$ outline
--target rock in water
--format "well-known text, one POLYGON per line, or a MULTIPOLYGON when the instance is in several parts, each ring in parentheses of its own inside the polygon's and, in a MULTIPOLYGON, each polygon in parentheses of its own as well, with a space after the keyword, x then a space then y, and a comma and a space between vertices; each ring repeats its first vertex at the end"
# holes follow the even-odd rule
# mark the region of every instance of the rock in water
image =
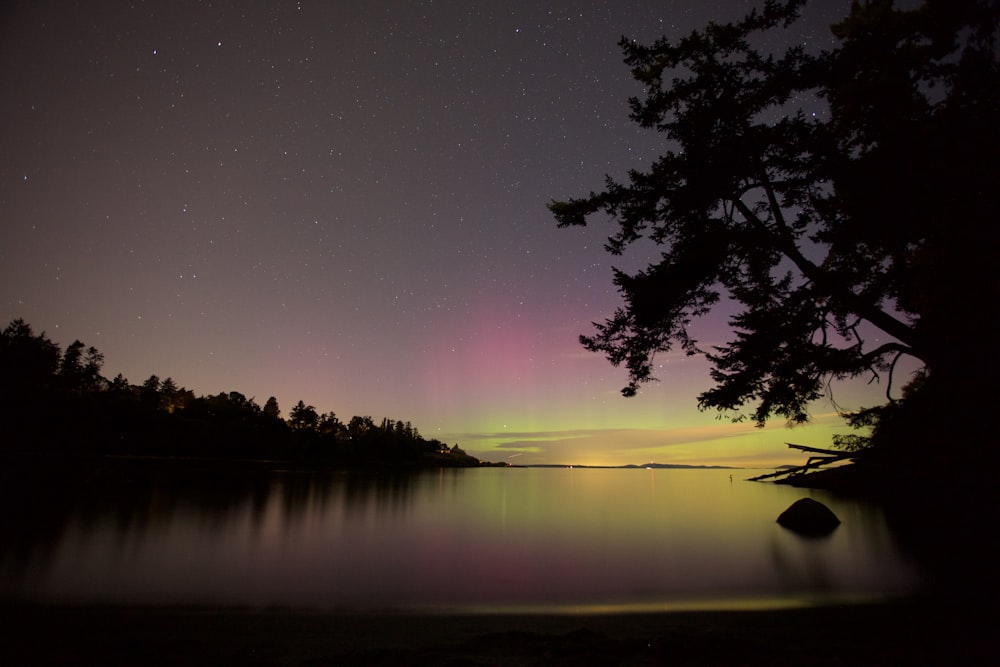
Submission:
POLYGON ((778 517, 777 522, 784 527, 802 535, 814 537, 828 535, 841 523, 838 517, 824 504, 810 498, 802 498, 794 503, 778 517))

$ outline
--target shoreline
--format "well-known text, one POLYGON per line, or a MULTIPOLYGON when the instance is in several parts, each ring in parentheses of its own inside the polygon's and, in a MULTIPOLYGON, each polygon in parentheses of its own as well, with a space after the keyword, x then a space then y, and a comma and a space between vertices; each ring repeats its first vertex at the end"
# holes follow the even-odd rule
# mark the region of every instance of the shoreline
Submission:
POLYGON ((996 616, 959 599, 913 598, 876 603, 745 611, 688 611, 574 614, 481 613, 477 614, 340 611, 335 610, 171 607, 4 605, 0 662, 12 665, 129 664, 162 665, 242 664, 277 665, 332 664, 394 665, 440 664, 483 665, 585 664, 758 665, 796 665, 987 664, 996 658, 1000 645, 993 635, 996 616))

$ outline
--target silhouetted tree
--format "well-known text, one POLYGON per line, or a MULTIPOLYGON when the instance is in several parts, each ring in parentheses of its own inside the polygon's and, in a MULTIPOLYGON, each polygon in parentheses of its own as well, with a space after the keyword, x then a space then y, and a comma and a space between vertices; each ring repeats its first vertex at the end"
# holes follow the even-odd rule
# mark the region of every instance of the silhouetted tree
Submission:
POLYGON ((226 397, 233 408, 238 411, 254 416, 259 415, 261 411, 260 407, 253 398, 248 398, 240 392, 230 391, 226 397))
POLYGON ((669 149, 645 172, 631 171, 625 184, 608 177, 603 191, 548 205, 560 226, 583 225, 592 214, 603 212, 618 223, 606 246, 616 256, 642 238, 656 245, 660 259, 633 275, 616 269, 613 278, 626 303, 581 344, 629 370, 628 396, 652 378, 653 356, 678 346, 689 354, 706 353, 715 385, 698 397, 699 406, 752 417, 759 425, 774 414, 799 423, 807 419, 807 403, 821 397, 831 379, 888 373, 888 395, 897 358, 907 354, 922 362, 939 396, 958 395, 952 406, 990 404, 996 397, 997 357, 968 342, 970 330, 988 341, 997 332, 995 306, 1000 300, 993 265, 999 250, 991 196, 1000 184, 1000 72, 997 43, 1000 3, 971 0, 930 0, 914 9, 895 9, 889 0, 853 3, 848 18, 832 28, 841 46, 814 55, 798 44, 775 56, 753 46, 796 20, 804 1, 771 2, 734 24, 710 25, 674 43, 664 38, 647 47, 622 39, 625 60, 646 94, 630 101, 633 120, 664 135, 669 149), (704 351, 688 331, 692 320, 713 310, 724 297, 737 307, 733 340, 704 351), (958 294, 974 295, 983 306, 970 305, 958 294))
POLYGON ((95 347, 92 346, 87 348, 84 357, 84 361, 83 373, 85 389, 89 391, 99 391, 108 388, 108 381, 100 375, 100 371, 102 370, 104 362, 104 355, 95 347))
POLYGON ((345 429, 344 425, 333 412, 328 412, 320 415, 318 420, 317 429, 320 433, 336 436, 340 436, 345 429))
POLYGON ((104 359, 103 355, 94 347, 87 348, 81 341, 76 340, 66 348, 61 361, 59 371, 60 380, 65 388, 75 391, 84 392, 91 392, 101 390, 106 383, 100 374, 104 359))
POLYGON ((273 395, 267 399, 264 405, 262 411, 265 416, 275 419, 280 419, 280 409, 277 400, 273 395))
POLYGON ((169 413, 173 413, 174 411, 183 407, 183 393, 171 377, 167 377, 160 383, 159 392, 159 408, 169 413))
POLYGON ((81 341, 76 340, 65 349, 60 365, 59 374, 62 381, 67 388, 76 389, 81 385, 84 372, 83 361, 83 357, 85 346, 81 341))
POLYGON ((36 336, 24 320, 15 320, 0 333, 0 423, 4 423, 4 453, 70 453, 76 456, 111 454, 247 459, 256 458, 293 460, 320 465, 411 467, 427 465, 478 465, 478 460, 427 457, 440 449, 422 439, 410 423, 385 418, 378 427, 369 416, 352 418, 349 429, 331 412, 318 415, 314 407, 299 401, 293 409, 288 424, 281 420, 276 398, 270 397, 263 408, 240 392, 232 391, 198 397, 169 378, 151 375, 139 386, 132 386, 120 372, 110 382, 100 376, 104 355, 76 340, 63 352, 43 335, 36 336))
POLYGON ((316 429, 320 417, 313 406, 304 404, 301 399, 292 409, 289 416, 289 425, 297 429, 316 429))
POLYGON ((46 337, 45 333, 35 336, 31 327, 22 319, 15 319, 0 333, 0 386, 5 394, 20 395, 37 391, 49 386, 53 381, 60 367, 61 359, 59 347, 46 337))
POLYGON ((160 388, 161 384, 160 379, 157 375, 153 374, 143 382, 140 388, 140 397, 143 403, 155 409, 159 407, 160 393, 160 388))
POLYGON ((131 389, 127 379, 120 372, 109 382, 109 390, 116 393, 128 393, 131 389))
POLYGON ((354 438, 362 438, 376 428, 373 419, 369 416, 353 416, 349 422, 347 428, 349 437, 354 438))

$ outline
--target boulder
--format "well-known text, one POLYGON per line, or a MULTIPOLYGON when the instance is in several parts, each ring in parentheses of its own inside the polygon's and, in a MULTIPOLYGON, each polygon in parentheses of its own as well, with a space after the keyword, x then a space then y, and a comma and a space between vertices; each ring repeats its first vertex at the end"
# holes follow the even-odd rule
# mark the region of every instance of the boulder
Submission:
POLYGON ((815 537, 828 535, 841 523, 838 517, 824 504, 810 498, 802 498, 794 503, 778 517, 777 522, 784 527, 805 536, 815 537))

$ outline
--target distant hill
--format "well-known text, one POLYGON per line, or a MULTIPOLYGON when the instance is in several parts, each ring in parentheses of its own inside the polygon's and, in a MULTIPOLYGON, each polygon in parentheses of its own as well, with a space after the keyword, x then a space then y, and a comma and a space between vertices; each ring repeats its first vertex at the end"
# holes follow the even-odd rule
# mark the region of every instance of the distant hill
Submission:
POLYGON ((659 463, 650 463, 641 465, 633 464, 621 465, 617 466, 609 465, 588 465, 566 464, 532 464, 514 465, 510 467, 538 468, 576 468, 599 469, 739 469, 730 466, 710 465, 665 464, 659 463))
POLYGON ((644 468, 667 469, 738 469, 731 466, 711 465, 700 465, 672 464, 649 463, 642 465, 636 465, 632 464, 620 467, 627 468, 644 468))

